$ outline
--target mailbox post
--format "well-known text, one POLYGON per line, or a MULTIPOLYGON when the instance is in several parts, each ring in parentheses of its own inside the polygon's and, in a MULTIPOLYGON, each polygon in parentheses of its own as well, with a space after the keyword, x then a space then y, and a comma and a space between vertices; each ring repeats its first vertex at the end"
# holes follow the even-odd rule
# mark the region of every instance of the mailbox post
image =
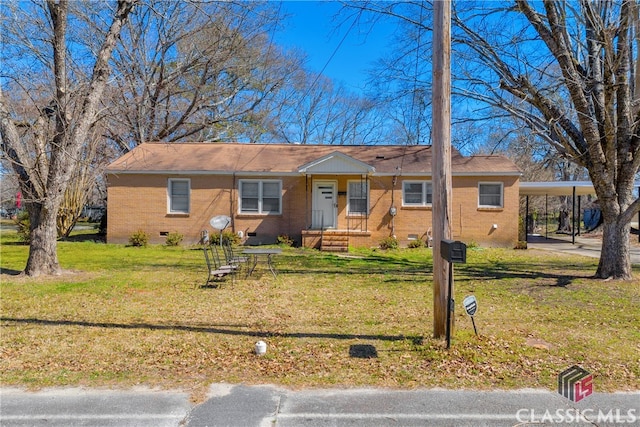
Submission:
POLYGON ((440 247, 441 257, 449 262, 448 296, 446 327, 446 349, 450 348, 451 330, 451 315, 454 310, 453 287, 453 263, 466 263, 466 246, 463 242, 444 239, 441 242, 440 247))

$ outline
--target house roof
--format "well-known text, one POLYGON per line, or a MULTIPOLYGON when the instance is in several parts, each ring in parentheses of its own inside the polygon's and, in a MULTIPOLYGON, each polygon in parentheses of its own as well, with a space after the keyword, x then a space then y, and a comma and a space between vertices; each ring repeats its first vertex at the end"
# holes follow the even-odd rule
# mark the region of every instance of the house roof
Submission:
MULTIPOLYGON (((270 144, 226 143, 145 143, 138 146, 109 165, 106 173, 117 174, 218 174, 293 175, 323 173, 344 173, 386 175, 431 175, 432 146, 428 145, 346 145, 342 146, 326 145, 270 144)), ((463 156, 456 150, 452 150, 452 175, 462 176, 493 175, 518 175, 522 174, 512 161, 503 156, 463 156)))

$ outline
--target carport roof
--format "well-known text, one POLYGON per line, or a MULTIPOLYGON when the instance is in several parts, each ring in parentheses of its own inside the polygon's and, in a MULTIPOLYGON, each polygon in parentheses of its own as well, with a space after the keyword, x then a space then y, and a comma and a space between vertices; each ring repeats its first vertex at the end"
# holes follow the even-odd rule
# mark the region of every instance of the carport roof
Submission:
POLYGON ((575 187, 575 195, 584 195, 595 194, 595 190, 591 181, 561 181, 559 182, 521 182, 519 192, 521 196, 527 196, 531 195, 542 196, 546 195, 551 196, 555 196, 572 195, 575 187))
MULTIPOLYGON (((557 182, 521 182, 519 192, 520 196, 536 195, 541 196, 545 195, 552 196, 572 195, 574 186, 576 195, 595 195, 596 193, 591 181, 561 181, 557 182)), ((634 188, 640 188, 640 180, 634 182, 634 188)))

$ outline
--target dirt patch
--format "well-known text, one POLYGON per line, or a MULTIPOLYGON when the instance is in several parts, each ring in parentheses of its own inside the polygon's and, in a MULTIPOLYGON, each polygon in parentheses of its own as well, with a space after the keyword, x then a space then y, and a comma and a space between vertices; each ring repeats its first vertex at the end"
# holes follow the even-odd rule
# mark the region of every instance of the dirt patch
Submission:
POLYGON ((552 344, 540 339, 529 337, 526 341, 526 345, 534 348, 548 350, 552 349, 554 347, 552 344))
POLYGON ((2 268, 0 271, 2 282, 7 284, 10 283, 18 284, 23 283, 35 284, 41 283, 42 284, 58 282, 62 279, 72 283, 86 281, 96 276, 96 273, 92 273, 74 270, 62 270, 60 274, 56 275, 41 275, 36 277, 28 276, 22 271, 2 268))

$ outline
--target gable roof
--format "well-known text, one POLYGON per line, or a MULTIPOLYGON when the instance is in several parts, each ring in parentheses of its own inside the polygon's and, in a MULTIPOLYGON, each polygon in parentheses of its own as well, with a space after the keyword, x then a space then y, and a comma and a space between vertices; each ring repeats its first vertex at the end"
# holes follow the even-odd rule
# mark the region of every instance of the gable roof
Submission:
POLYGON ((375 172, 375 168, 372 166, 351 157, 338 151, 334 151, 334 152, 312 161, 298 168, 299 173, 314 174, 329 174, 333 173, 344 174, 371 174, 375 172))
MULTIPOLYGON (((430 176, 431 172, 432 146, 428 145, 349 145, 342 146, 326 145, 270 144, 223 143, 143 143, 107 166, 107 173, 114 174, 226 174, 239 173, 249 175, 295 175, 317 173, 366 173, 378 175, 430 176), (341 167, 349 170, 340 171, 341 167)), ((522 174, 512 161, 503 156, 463 156, 456 150, 452 149, 452 175, 462 176, 493 175, 518 175, 522 174)))

